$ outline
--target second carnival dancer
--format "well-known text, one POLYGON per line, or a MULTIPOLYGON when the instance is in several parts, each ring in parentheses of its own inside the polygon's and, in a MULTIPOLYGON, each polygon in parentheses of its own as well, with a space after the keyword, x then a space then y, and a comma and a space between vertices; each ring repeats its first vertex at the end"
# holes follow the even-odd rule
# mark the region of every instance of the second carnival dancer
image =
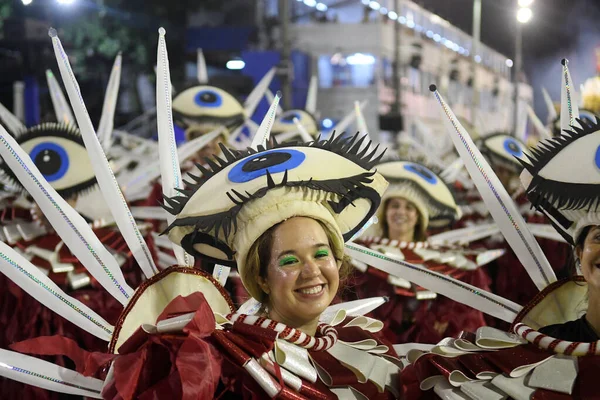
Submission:
POLYGON ((403 350, 410 365, 402 371, 403 394, 409 399, 450 398, 493 399, 549 399, 597 399, 597 375, 600 370, 600 314, 598 269, 600 254, 599 174, 600 170, 600 121, 590 124, 580 120, 561 136, 541 143, 522 163, 525 169, 521 175, 521 181, 532 204, 551 221, 555 228, 573 247, 578 274, 557 281, 550 266, 516 211, 505 190, 498 186, 498 180, 454 115, 439 94, 435 93, 451 124, 450 129, 455 145, 496 221, 540 291, 531 302, 522 307, 506 299, 481 291, 479 303, 461 300, 460 287, 450 285, 441 292, 489 313, 498 315, 511 322, 510 333, 485 326, 474 332, 466 332, 457 338, 448 338, 436 345, 404 345, 403 350))
MULTIPOLYGON (((378 223, 373 225, 355 242, 383 253, 448 275, 489 291, 489 279, 485 273, 475 262, 464 255, 462 248, 450 249, 429 243, 427 239, 427 228, 432 225, 441 228, 460 218, 460 210, 448 185, 432 170, 416 162, 406 161, 389 161, 378 164, 376 168, 390 183, 377 213, 378 223)), ((372 267, 368 267, 365 273, 355 271, 355 280, 351 289, 360 299, 375 295, 386 295, 390 301, 373 311, 373 316, 386 322, 385 334, 393 343, 414 342, 430 343, 438 341, 447 336, 453 336, 466 329, 475 329, 485 323, 481 312, 421 288, 414 290, 409 282, 396 276, 392 276, 372 267)))
MULTIPOLYGON (((51 188, 44 185, 39 173, 12 139, 2 131, 2 156, 35 197, 51 197, 41 209, 65 236, 71 235, 71 245, 81 253, 108 291, 127 305, 117 324, 113 327, 88 308, 78 303, 49 283, 22 258, 2 246, 1 270, 20 282, 52 308, 109 342, 108 353, 87 353, 63 337, 40 338, 12 345, 13 350, 39 355, 62 354, 74 360, 80 374, 19 353, 0 350, 0 375, 57 391, 104 399, 157 398, 257 398, 320 399, 351 398, 388 399, 399 397, 397 377, 401 363, 390 344, 377 337, 383 323, 360 315, 371 309, 365 302, 329 306, 342 283, 347 266, 344 245, 375 213, 388 182, 372 169, 382 154, 376 149, 367 154, 359 153, 362 142, 339 136, 304 144, 264 146, 275 112, 273 104, 249 150, 235 153, 222 146, 223 158, 214 158, 200 176, 190 176, 197 183, 188 190, 166 190, 166 206, 174 216, 167 231, 170 239, 190 256, 206 258, 224 266, 236 266, 249 293, 263 305, 256 316, 235 312, 231 300, 215 277, 193 268, 176 265, 156 274, 133 291, 96 246, 85 226, 72 223, 78 218, 51 188), (44 286, 28 285, 29 274, 44 282, 44 286), (103 267, 93 269, 94 261, 103 267)), ((170 115, 170 82, 164 34, 160 29, 158 57, 157 104, 163 183, 177 187, 180 180, 170 115)), ((77 87, 60 41, 53 32, 53 41, 72 102, 78 102, 77 87)), ((78 103, 77 114, 86 115, 84 106, 78 103)))

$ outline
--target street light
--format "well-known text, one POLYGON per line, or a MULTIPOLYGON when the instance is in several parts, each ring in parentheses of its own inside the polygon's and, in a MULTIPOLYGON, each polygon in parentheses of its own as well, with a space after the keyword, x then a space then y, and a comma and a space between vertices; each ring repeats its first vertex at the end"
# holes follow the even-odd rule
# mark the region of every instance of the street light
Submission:
POLYGON ((518 9, 517 14, 517 18, 518 22, 522 23, 526 23, 530 21, 531 19, 533 14, 531 9, 527 7, 523 7, 518 9))
POLYGON ((526 8, 524 7, 529 7, 533 4, 533 0, 518 0, 518 3, 519 7, 526 8))
POLYGON ((27 5, 31 4, 33 0, 21 0, 23 5, 27 6, 27 5))

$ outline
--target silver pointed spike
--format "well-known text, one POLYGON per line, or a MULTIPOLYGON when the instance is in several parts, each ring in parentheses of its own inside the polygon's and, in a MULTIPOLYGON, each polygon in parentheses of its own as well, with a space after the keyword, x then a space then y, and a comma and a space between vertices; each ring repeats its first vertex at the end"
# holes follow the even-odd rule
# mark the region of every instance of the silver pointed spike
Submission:
POLYGON ((92 398, 103 399, 101 395, 104 381, 91 377, 86 377, 77 372, 37 358, 8 350, 0 349, 0 376, 29 385, 56 392, 92 398))
POLYGON ((557 117, 558 116, 552 100, 547 90, 543 87, 542 88, 542 94, 548 111, 547 124, 552 124, 553 122, 557 117))
POLYGON ((267 72, 248 96, 244 104, 244 109, 247 117, 250 118, 254 113, 259 103, 264 96, 271 82, 275 75, 276 69, 274 66, 272 69, 267 72))
POLYGON ((26 126, 13 114, 3 105, 0 102, 0 120, 5 127, 12 133, 16 136, 26 131, 26 126))
POLYGON ((422 287, 461 303, 508 322, 512 322, 521 310, 521 306, 504 298, 463 282, 420 266, 414 265, 389 255, 384 255, 368 248, 353 243, 349 243, 345 245, 346 252, 350 257, 394 276, 402 277, 422 287))
POLYGON ((571 126, 575 126, 580 127, 576 120, 579 116, 579 110, 577 97, 574 84, 573 84, 568 66, 568 60, 563 58, 562 63, 561 90, 561 102, 560 119, 561 133, 565 130, 571 130, 571 126))
POLYGON ((119 229, 138 264, 148 279, 158 272, 151 253, 129 209, 119 186, 97 136, 85 106, 78 83, 76 80, 66 54, 58 37, 53 35, 52 40, 55 54, 66 90, 79 126, 86 149, 102 194, 119 229))
POLYGON ((69 105, 65 98, 60 86, 51 70, 46 70, 47 81, 52 102, 57 122, 76 127, 78 127, 72 113, 69 105))
POLYGON ((312 75, 310 80, 305 107, 305 111, 309 112, 313 117, 316 113, 317 107, 318 83, 318 80, 317 76, 312 75))
MULTIPOLYGON (((267 89, 265 93, 265 97, 270 105, 271 104, 272 104, 274 100, 275 96, 270 89, 267 89)), ((283 110, 280 103, 277 108, 277 111, 276 115, 279 116, 283 113, 283 110)))
POLYGON ((265 146, 269 138, 272 127, 276 117, 275 116, 278 104, 282 93, 278 92, 275 97, 274 101, 271 105, 259 127, 252 141, 251 146, 252 148, 257 149, 259 145, 265 146))
POLYGON ((34 265, 5 243, 0 242, 0 271, 40 303, 74 324, 82 328, 93 335, 108 342, 111 338, 114 327, 88 307, 76 299, 68 295, 34 265))
POLYGON ((504 236, 537 287, 541 290, 557 279, 554 272, 538 243, 529 230, 519 211, 492 169, 477 148, 469 135, 434 86, 432 84, 431 90, 440 104, 447 130, 459 154, 464 161, 465 165, 493 218, 500 228, 504 236))
POLYGON ((198 83, 203 84, 208 84, 208 73, 205 59, 202 48, 198 48, 197 51, 197 77, 198 83))
POLYGON ((115 111, 117 103, 120 84, 122 56, 120 52, 116 58, 113 65, 105 94, 103 106, 100 121, 98 127, 98 138, 104 151, 108 151, 111 144, 111 137, 113 132, 115 111))
POLYGON ((549 139, 553 136, 552 135, 537 116, 534 111, 530 105, 527 105, 527 111, 529 119, 531 120, 536 130, 540 136, 540 140, 549 139))
POLYGON ((294 125, 295 123, 297 130, 298 128, 298 132, 302 138, 303 141, 307 143, 313 141, 313 139, 305 128, 295 116, 293 119, 294 125))
MULTIPOLYGON (((160 168, 162 181, 163 195, 167 197, 172 197, 176 195, 176 188, 183 189, 183 185, 179 163, 173 123, 172 110, 171 82, 170 77, 169 63, 165 39, 166 30, 162 26, 159 30, 159 39, 157 51, 157 78, 156 83, 157 119, 157 123, 159 142, 159 148, 160 168)), ((176 257, 181 265, 194 265, 193 257, 184 252, 182 248, 174 244, 173 247, 176 257)), ((174 220, 175 216, 170 215, 168 220, 169 224, 174 220)))

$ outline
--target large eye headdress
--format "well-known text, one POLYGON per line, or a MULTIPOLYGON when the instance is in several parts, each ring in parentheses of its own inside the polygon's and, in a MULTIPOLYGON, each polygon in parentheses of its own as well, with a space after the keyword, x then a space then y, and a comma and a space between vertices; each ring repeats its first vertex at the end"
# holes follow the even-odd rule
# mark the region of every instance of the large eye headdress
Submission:
POLYGON ((491 166, 502 166, 516 173, 520 172, 522 168, 517 158, 522 158, 528 151, 527 146, 514 137, 504 133, 496 133, 478 141, 477 145, 481 152, 490 162, 491 166))
MULTIPOLYGON (((80 133, 78 129, 68 125, 53 123, 45 123, 33 127, 20 134, 16 139, 21 148, 27 152, 46 180, 62 197, 66 199, 86 191, 96 184, 96 178, 80 133)), ((5 174, 9 176, 14 183, 20 186, 19 182, 6 164, 2 162, 0 166, 5 174)))
POLYGON ((206 159, 210 169, 197 165, 203 175, 199 176, 191 175, 190 190, 182 192, 181 196, 165 199, 167 211, 178 216, 167 230, 170 239, 181 246, 190 254, 227 265, 243 267, 247 252, 254 241, 266 230, 284 220, 296 216, 312 217, 327 224, 340 235, 340 240, 348 240, 364 225, 377 209, 381 196, 387 185, 382 176, 371 169, 384 153, 376 156, 377 148, 368 153, 363 140, 357 141, 357 136, 345 139, 334 135, 329 140, 317 141, 304 144, 275 144, 266 148, 259 146, 258 151, 251 149, 242 152, 229 150, 221 146, 225 158, 206 159))
POLYGON ((172 103, 172 108, 175 121, 182 129, 189 131, 188 135, 196 136, 199 134, 207 133, 220 126, 225 126, 231 131, 244 122, 246 116, 242 104, 233 96, 222 89, 213 86, 203 85, 195 85, 182 91, 175 96, 172 103))
POLYGON ((318 133, 318 125, 314 116, 310 113, 304 110, 296 109, 298 110, 289 110, 282 113, 276 121, 275 121, 271 130, 271 135, 275 136, 285 132, 297 131, 298 129, 293 119, 298 119, 299 122, 312 137, 316 137, 318 133))
POLYGON ((535 207, 549 218, 555 227, 567 241, 574 245, 580 232, 588 225, 600 225, 600 214, 598 210, 600 199, 600 122, 597 118, 592 125, 581 120, 577 121, 583 128, 575 127, 559 136, 540 143, 527 157, 520 160, 525 169, 521 175, 522 184, 526 189, 528 198, 535 207))
POLYGON ((423 224, 438 227, 446 225, 460 218, 461 213, 451 189, 431 168, 416 162, 406 161, 394 161, 378 164, 377 169, 391 185, 384 195, 384 200, 394 197, 403 197, 415 204, 425 220, 423 224))

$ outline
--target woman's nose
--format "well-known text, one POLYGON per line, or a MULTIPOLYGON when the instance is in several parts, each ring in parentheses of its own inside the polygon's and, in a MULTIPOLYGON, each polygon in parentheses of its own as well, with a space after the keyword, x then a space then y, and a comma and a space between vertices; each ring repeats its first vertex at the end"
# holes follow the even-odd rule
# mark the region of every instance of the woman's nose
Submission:
POLYGON ((303 268, 302 273, 303 277, 307 278, 311 278, 319 276, 321 273, 318 264, 312 259, 305 262, 303 268))

